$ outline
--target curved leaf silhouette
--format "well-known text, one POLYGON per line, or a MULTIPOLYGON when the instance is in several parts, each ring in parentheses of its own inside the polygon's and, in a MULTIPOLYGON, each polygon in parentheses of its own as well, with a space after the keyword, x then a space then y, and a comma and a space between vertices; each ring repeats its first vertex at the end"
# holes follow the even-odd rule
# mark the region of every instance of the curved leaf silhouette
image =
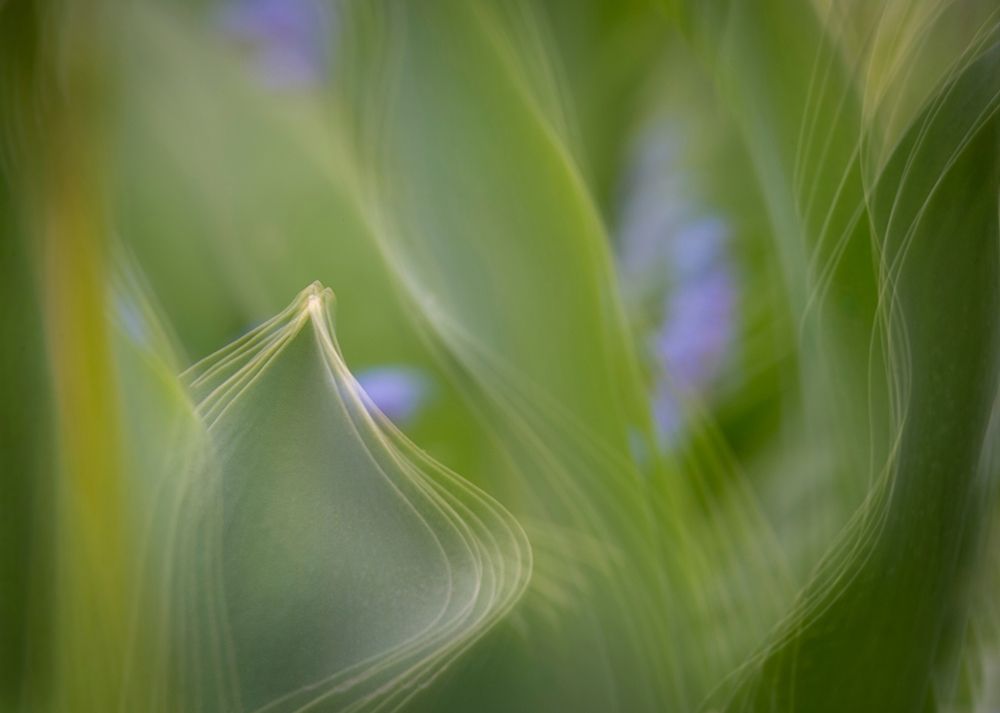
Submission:
POLYGON ((328 311, 332 293, 315 284, 301 293, 289 308, 228 347, 192 367, 184 375, 208 429, 216 466, 198 521, 197 548, 202 558, 197 569, 211 595, 196 608, 204 629, 191 631, 195 647, 213 662, 192 672, 194 701, 217 700, 222 709, 273 711, 318 710, 393 710, 411 697, 510 608, 527 583, 531 555, 521 528, 498 504, 425 456, 374 409, 347 370, 335 341, 328 311))

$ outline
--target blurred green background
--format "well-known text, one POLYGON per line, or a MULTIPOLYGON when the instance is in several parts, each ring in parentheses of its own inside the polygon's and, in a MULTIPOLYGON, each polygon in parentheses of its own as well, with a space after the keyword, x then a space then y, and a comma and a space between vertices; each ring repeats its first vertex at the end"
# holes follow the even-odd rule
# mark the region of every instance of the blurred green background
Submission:
POLYGON ((220 0, 213 2, 0 1, 0 392, 3 514, 0 518, 0 711, 994 711, 998 700, 994 513, 998 328, 998 8, 987 0, 651 0, 220 0))

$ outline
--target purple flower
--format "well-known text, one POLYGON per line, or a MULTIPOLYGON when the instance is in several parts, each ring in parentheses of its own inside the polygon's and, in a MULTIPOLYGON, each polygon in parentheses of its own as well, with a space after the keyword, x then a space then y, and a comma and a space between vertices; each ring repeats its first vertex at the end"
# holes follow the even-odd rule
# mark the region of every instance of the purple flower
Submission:
POLYGON ((737 299, 736 281, 732 270, 724 257, 705 266, 698 272, 677 281, 667 298, 666 316, 660 328, 652 337, 652 350, 662 370, 657 381, 654 412, 662 438, 669 440, 680 428, 681 399, 699 395, 707 391, 721 371, 734 346, 737 299))
POLYGON ((683 426, 682 399, 706 394, 722 370, 735 344, 737 309, 737 278, 728 254, 729 229, 725 221, 710 212, 689 194, 690 180, 678 166, 679 143, 673 139, 671 125, 659 121, 639 135, 629 170, 618 239, 619 261, 627 298, 637 304, 655 304, 655 326, 647 339, 648 353, 655 365, 652 408, 661 440, 665 445, 674 440, 683 426))
POLYGON ((319 84, 325 79, 332 38, 331 14, 323 3, 316 0, 229 0, 220 13, 220 25, 224 33, 244 49, 254 72, 266 86, 282 89, 310 88, 319 84))
MULTIPOLYGON (((736 293, 734 275, 723 254, 698 266, 697 270, 685 274, 678 269, 679 276, 668 296, 665 321, 654 338, 655 351, 672 381, 681 389, 698 390, 708 384, 721 367, 732 340, 736 306, 736 293)), ((703 245, 694 245, 685 257, 706 260, 705 254, 694 256, 689 253, 705 253, 703 245)))
POLYGON ((430 384, 425 374, 418 369, 402 366, 381 366, 363 370, 357 374, 356 379, 367 399, 393 422, 401 426, 411 421, 426 403, 430 394, 430 384))

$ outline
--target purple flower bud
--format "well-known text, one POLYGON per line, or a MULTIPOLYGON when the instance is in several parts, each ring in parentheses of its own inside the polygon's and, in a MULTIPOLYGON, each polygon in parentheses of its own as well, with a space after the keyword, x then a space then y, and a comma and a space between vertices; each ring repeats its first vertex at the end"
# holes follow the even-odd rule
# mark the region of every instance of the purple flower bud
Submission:
POLYGON ((267 86, 278 89, 312 88, 325 80, 332 36, 331 14, 319 0, 230 0, 222 9, 219 23, 223 32, 245 50, 255 75, 267 86))
POLYGON ((423 372, 415 368, 402 366, 381 366, 363 370, 356 375, 357 381, 367 399, 393 422, 401 426, 411 421, 428 400, 431 390, 429 381, 423 372))

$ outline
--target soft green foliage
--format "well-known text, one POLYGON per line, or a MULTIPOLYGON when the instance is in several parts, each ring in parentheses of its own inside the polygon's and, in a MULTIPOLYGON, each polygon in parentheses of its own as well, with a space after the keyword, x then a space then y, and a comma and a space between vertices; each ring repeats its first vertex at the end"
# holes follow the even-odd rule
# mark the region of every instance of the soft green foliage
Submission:
POLYGON ((98 2, 0 3, 0 384, 4 514, 0 538, 0 711, 256 711, 758 711, 987 712, 996 706, 1000 677, 995 410, 1000 362, 1000 13, 979 0, 681 0, 664 4, 594 0, 334 0, 304 20, 269 14, 276 36, 248 40, 227 12, 261 12, 268 0, 170 4, 144 0, 118 8, 98 2), (699 223, 702 253, 669 252, 679 217, 651 237, 676 265, 703 260, 713 224, 724 223, 739 309, 699 318, 702 331, 733 329, 707 387, 682 384, 684 365, 657 361, 658 325, 685 308, 680 278, 650 270, 669 304, 654 306, 628 269, 628 169, 635 137, 666 125, 673 178, 656 205, 720 218, 699 223), (406 363, 433 384, 417 418, 401 423, 362 386, 367 366, 406 363), (314 65, 282 65, 286 85, 261 82, 257 42, 285 42, 295 34, 314 65), (664 391, 677 422, 663 427, 664 391))

